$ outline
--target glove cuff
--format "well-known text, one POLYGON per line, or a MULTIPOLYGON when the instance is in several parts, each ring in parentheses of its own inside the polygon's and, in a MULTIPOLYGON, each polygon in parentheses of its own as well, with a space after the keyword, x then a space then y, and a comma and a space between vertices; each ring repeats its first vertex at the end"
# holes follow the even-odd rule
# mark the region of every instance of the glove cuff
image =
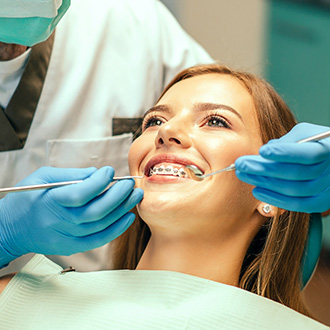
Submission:
POLYGON ((3 247, 1 240, 0 241, 0 269, 3 268, 4 268, 13 260, 17 258, 17 256, 14 256, 7 250, 3 247))

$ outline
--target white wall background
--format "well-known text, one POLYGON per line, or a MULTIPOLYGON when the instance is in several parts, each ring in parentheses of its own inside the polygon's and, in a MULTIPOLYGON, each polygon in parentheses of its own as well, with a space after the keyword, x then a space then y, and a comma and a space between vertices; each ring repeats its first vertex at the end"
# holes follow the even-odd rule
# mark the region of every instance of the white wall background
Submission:
POLYGON ((197 40, 210 54, 214 58, 222 63, 229 65, 235 68, 249 71, 261 75, 263 74, 265 58, 264 53, 264 45, 266 24, 267 0, 182 0, 162 0, 175 15, 185 30, 197 40))

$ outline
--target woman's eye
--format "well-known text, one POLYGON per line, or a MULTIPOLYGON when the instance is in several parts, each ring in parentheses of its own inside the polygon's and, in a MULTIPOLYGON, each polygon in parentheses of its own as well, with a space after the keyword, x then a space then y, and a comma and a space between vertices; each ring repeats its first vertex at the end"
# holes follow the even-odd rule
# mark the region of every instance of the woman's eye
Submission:
POLYGON ((207 118, 206 125, 210 127, 223 127, 228 128, 230 127, 226 120, 221 117, 217 116, 209 116, 211 117, 207 118))
POLYGON ((160 119, 156 117, 151 117, 153 118, 150 118, 146 120, 145 121, 143 125, 143 130, 145 130, 150 127, 155 126, 161 126, 163 123, 164 122, 160 119))

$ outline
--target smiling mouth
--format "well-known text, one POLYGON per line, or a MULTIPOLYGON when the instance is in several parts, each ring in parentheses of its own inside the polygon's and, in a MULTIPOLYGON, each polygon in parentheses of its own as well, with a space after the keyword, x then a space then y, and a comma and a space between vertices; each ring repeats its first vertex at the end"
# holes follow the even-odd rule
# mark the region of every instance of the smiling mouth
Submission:
POLYGON ((170 176, 184 178, 188 178, 186 171, 185 173, 184 165, 169 163, 159 163, 151 167, 146 175, 149 177, 158 175, 165 176, 170 176))

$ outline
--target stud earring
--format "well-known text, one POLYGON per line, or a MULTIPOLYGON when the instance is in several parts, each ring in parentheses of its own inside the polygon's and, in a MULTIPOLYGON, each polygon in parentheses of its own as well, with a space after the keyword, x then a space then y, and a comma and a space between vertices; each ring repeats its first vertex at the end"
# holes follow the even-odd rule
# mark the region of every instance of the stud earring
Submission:
POLYGON ((262 208, 265 214, 266 213, 267 214, 271 212, 272 211, 272 207, 268 204, 265 204, 262 208))

